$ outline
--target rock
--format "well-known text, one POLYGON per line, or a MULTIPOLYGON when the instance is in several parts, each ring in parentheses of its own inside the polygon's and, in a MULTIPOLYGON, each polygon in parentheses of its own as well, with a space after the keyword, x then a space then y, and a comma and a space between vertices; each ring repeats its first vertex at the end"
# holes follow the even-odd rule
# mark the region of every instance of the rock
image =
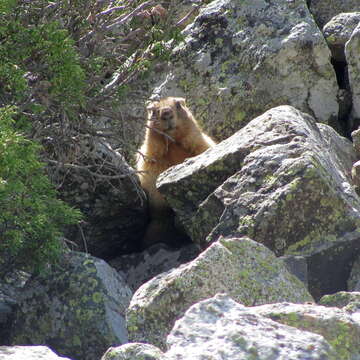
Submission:
POLYGON ((9 330, 11 327, 13 321, 16 308, 18 304, 18 300, 26 281, 29 279, 30 275, 22 271, 14 271, 1 278, 0 289, 0 345, 10 345, 9 330))
POLYGON ((118 347, 110 348, 104 355, 100 360, 164 360, 164 355, 162 351, 156 347, 149 344, 137 343, 130 343, 118 347))
POLYGON ((355 187, 356 192, 359 194, 360 194, 360 161, 356 161, 358 162, 355 162, 352 168, 352 177, 353 183, 355 187))
POLYGON ((326 147, 327 146, 329 149, 333 149, 330 156, 334 159, 334 163, 343 175, 344 174, 347 179, 351 179, 351 174, 352 164, 356 161, 357 157, 354 151, 353 145, 351 141, 346 138, 341 136, 332 128, 323 124, 317 123, 317 126, 319 129, 326 147))
MULTIPOLYGON (((337 97, 339 104, 339 113, 338 118, 340 127, 336 128, 337 132, 349 138, 352 132, 356 126, 351 116, 352 104, 352 97, 350 89, 349 81, 348 77, 347 66, 342 66, 345 64, 341 63, 338 72, 339 76, 337 77, 339 81, 339 88, 337 97)), ((336 66, 335 62, 333 66, 336 66)))
POLYGON ((174 324, 175 320, 182 316, 191 305, 199 301, 213 296, 219 292, 227 292, 236 300, 246 305, 270 303, 282 301, 303 302, 312 300, 304 285, 287 271, 283 262, 275 257, 272 252, 261 245, 247 238, 219 239, 193 261, 160 275, 143 285, 135 292, 127 312, 127 323, 130 341, 147 342, 164 348, 164 340, 174 324))
POLYGON ((346 62, 345 53, 345 44, 350 38, 353 32, 356 27, 360 22, 360 12, 354 12, 352 13, 343 13, 339 14, 334 17, 324 26, 323 31, 324 36, 331 50, 332 56, 335 61, 346 62))
MULTIPOLYGON (((204 245, 205 239, 219 220, 224 221, 224 208, 229 208, 243 191, 248 198, 255 191, 264 188, 261 193, 268 193, 284 184, 285 190, 291 190, 288 184, 295 180, 295 185, 302 180, 296 175, 302 171, 327 170, 344 191, 345 198, 359 207, 359 200, 349 186, 352 163, 356 158, 350 142, 338 135, 328 126, 316 124, 311 117, 289 106, 282 106, 273 109, 257 118, 231 137, 204 153, 164 172, 159 178, 157 185, 177 214, 180 220, 194 241, 204 245), (234 195, 231 187, 241 191, 234 195), (285 176, 285 182, 279 179, 285 176)), ((239 212, 236 217, 242 217, 248 214, 239 212)), ((357 219, 358 211, 353 214, 357 219)), ((276 250, 274 244, 271 249, 276 250)), ((305 218, 312 219, 309 215, 305 218)))
POLYGON ((0 359, 13 360, 71 360, 68 358, 58 356, 51 350, 45 346, 0 346, 0 359))
POLYGON ((360 12, 354 12, 352 13, 341 13, 333 18, 324 26, 323 30, 324 36, 328 44, 332 54, 332 63, 336 72, 339 89, 337 97, 339 105, 338 122, 340 126, 335 129, 349 138, 352 130, 357 127, 358 121, 351 115, 352 107, 352 93, 350 85, 348 66, 345 54, 345 45, 350 38, 353 32, 360 21, 360 12))
POLYGON ((296 256, 286 255, 288 256, 283 256, 279 258, 283 260, 286 267, 290 273, 294 275, 305 284, 306 287, 308 287, 308 271, 306 258, 302 256, 296 256))
POLYGON ((324 306, 331 307, 346 308, 344 309, 348 312, 353 312, 354 306, 356 306, 356 310, 359 311, 360 309, 360 292, 347 292, 343 291, 334 294, 328 295, 323 296, 319 301, 319 304, 324 306))
POLYGON ((352 266, 351 273, 348 282, 348 289, 351 291, 360 291, 360 257, 357 257, 355 261, 352 266))
POLYGON ((232 136, 204 153, 162 173, 157 182, 158 189, 163 193, 193 241, 199 243, 203 248, 220 237, 245 235, 267 246, 279 256, 286 255, 305 256, 307 260, 309 284, 312 295, 317 298, 324 294, 345 289, 351 263, 360 252, 359 231, 360 201, 351 184, 351 165, 356 157, 350 142, 325 125, 317 125, 313 118, 289 106, 281 106, 270 110, 252 121, 232 136))
POLYGON ((169 270, 193 259, 199 254, 199 248, 194 244, 190 244, 178 249, 173 249, 164 244, 156 244, 142 252, 122 256, 108 262, 109 264, 118 271, 121 276, 127 281, 127 285, 134 291, 147 281, 159 274, 169 270))
POLYGON ((59 265, 48 269, 36 277, 29 280, 22 292, 11 337, 12 344, 46 344, 60 354, 78 359, 97 360, 111 345, 127 343, 127 336, 124 315, 132 294, 131 291, 117 272, 102 260, 80 253, 69 253, 59 265))
POLYGON ((352 94, 353 103, 352 114, 353 118, 359 120, 360 118, 360 22, 353 32, 350 39, 346 44, 345 49, 345 53, 348 66, 349 77, 350 87, 352 94))
POLYGON ((351 134, 352 139, 354 148, 356 155, 356 159, 357 161, 360 157, 360 129, 356 129, 358 130, 354 130, 351 134))
POLYGON ((360 350, 359 346, 360 340, 360 313, 356 313, 352 314, 340 309, 306 304, 293 304, 283 303, 281 304, 275 304, 267 305, 251 308, 248 311, 257 315, 263 316, 282 324, 297 328, 302 331, 315 333, 322 336, 338 354, 338 359, 356 359, 360 357, 360 350))
POLYGON ((336 0, 310 0, 310 10, 320 28, 321 28, 335 16, 341 13, 353 12, 360 11, 360 5, 358 0, 344 0, 340 1, 336 0))
POLYGON ((250 359, 259 360, 276 359, 280 360, 297 359, 315 360, 320 359, 333 360, 346 359, 339 356, 323 336, 282 324, 266 318, 247 308, 237 303, 225 295, 218 295, 210 299, 205 300, 191 307, 186 313, 184 317, 177 321, 167 340, 169 350, 166 354, 166 360, 198 360, 202 359, 215 360, 235 360, 250 359))
POLYGON ((360 193, 360 161, 358 160, 360 157, 360 129, 357 129, 351 133, 353 144, 356 155, 356 159, 358 161, 354 161, 351 174, 353 183, 356 191, 359 195, 360 193))
MULTIPOLYGON (((360 355, 360 311, 354 311, 347 306, 341 309, 310 304, 300 304, 280 303, 249 307, 237 303, 226 294, 218 294, 213 297, 202 301, 190 307, 181 318, 177 320, 167 339, 167 352, 163 354, 159 352, 159 357, 149 357, 155 360, 198 360, 202 359, 215 360, 240 360, 250 358, 255 360, 280 359, 335 360, 358 359, 360 355)), ((121 355, 132 349, 138 350, 140 355, 144 344, 127 344, 117 349, 121 355)), ((348 299, 359 299, 359 293, 348 294, 348 299)), ((158 353, 158 349, 150 347, 151 351, 158 353)), ((118 357, 117 359, 132 359, 129 357, 118 357)))
POLYGON ((330 52, 304 1, 300 0, 292 1, 281 0, 270 3, 264 0, 253 2, 241 2, 234 0, 215 0, 202 9, 195 21, 184 30, 185 41, 174 50, 174 56, 171 65, 153 91, 153 98, 173 95, 186 96, 195 115, 215 137, 224 139, 266 110, 279 105, 288 104, 308 113, 312 113, 318 121, 336 125, 338 112, 336 75, 330 62, 330 52))
POLYGON ((198 15, 200 7, 204 4, 201 0, 182 0, 172 3, 172 7, 170 15, 170 20, 173 25, 177 24, 181 28, 185 27, 194 20, 195 16, 198 15), (175 24, 174 21, 172 21, 175 20, 175 24))
MULTIPOLYGON (((0 345, 4 345, 9 344, 9 329, 13 320, 16 304, 16 300, 10 297, 5 294, 0 290, 0 345)), ((1 355, 0 358, 1 360, 1 355)))
POLYGON ((139 181, 133 170, 119 153, 113 150, 105 141, 86 139, 75 144, 74 154, 81 154, 81 164, 77 167, 66 168, 59 171, 53 181, 58 184, 63 199, 68 203, 80 209, 84 215, 84 220, 81 225, 69 229, 66 234, 71 241, 77 243, 73 250, 80 250, 102 258, 112 258, 117 252, 126 253, 138 250, 140 241, 144 233, 147 220, 147 204, 145 195, 139 184, 139 181))
POLYGON ((0 292, 0 343, 1 345, 8 344, 9 342, 9 337, 8 330, 11 325, 12 320, 15 308, 15 303, 11 302, 12 299, 9 299, 6 297, 0 292))

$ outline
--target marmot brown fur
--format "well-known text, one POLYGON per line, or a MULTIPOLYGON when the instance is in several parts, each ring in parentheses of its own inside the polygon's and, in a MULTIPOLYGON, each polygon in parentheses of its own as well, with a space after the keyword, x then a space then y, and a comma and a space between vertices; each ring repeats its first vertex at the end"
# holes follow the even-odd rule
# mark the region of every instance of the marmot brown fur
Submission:
MULTIPOLYGON (((198 155, 216 144, 215 142, 201 130, 197 122, 190 111, 186 106, 184 98, 174 97, 167 97, 157 101, 151 102, 147 107, 148 117, 147 126, 144 143, 139 150, 140 155, 138 156, 137 167, 141 184, 148 195, 151 222, 157 219, 161 219, 161 222, 165 221, 164 216, 166 217, 170 209, 163 197, 156 188, 156 182, 158 175, 170 167, 182 162, 187 158, 198 155)), ((155 227, 155 224, 150 223, 150 227, 155 227)), ((161 227, 159 222, 157 228, 161 227)))

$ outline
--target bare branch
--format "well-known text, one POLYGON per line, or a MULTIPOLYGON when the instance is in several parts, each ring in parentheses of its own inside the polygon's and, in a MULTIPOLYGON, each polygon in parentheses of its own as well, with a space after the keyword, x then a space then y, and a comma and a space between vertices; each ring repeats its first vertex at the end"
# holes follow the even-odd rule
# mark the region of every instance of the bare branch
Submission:
POLYGON ((139 13, 144 9, 153 5, 155 5, 155 2, 152 0, 148 0, 141 4, 136 8, 128 14, 121 16, 114 20, 114 23, 105 27, 106 32, 107 31, 111 31, 114 28, 125 23, 126 22, 131 18, 135 16, 139 13))
POLYGON ((79 165, 67 163, 63 163, 53 160, 48 159, 47 162, 54 165, 65 168, 70 168, 80 170, 84 170, 87 172, 91 175, 97 178, 109 180, 118 179, 123 179, 130 175, 129 174, 109 175, 103 175, 89 170, 89 167, 94 167, 92 166, 79 165))
POLYGON ((199 5, 195 7, 187 14, 181 19, 177 22, 175 26, 180 26, 188 20, 200 7, 199 5))
POLYGON ((162 131, 158 129, 151 127, 147 125, 145 125, 145 127, 158 133, 159 134, 163 135, 166 138, 172 142, 175 143, 175 142, 174 138, 162 131))
POLYGON ((105 16, 103 15, 108 15, 115 11, 123 10, 127 7, 125 5, 123 6, 119 6, 110 8, 97 14, 96 13, 96 17, 105 16))

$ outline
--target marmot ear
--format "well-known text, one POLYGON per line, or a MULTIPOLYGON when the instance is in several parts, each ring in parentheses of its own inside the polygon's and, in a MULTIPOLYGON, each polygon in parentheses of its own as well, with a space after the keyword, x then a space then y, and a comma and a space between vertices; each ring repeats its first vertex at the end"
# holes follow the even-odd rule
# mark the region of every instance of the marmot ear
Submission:
POLYGON ((178 97, 180 98, 175 98, 175 102, 176 106, 177 109, 181 109, 181 107, 186 105, 185 102, 185 98, 182 98, 178 97))

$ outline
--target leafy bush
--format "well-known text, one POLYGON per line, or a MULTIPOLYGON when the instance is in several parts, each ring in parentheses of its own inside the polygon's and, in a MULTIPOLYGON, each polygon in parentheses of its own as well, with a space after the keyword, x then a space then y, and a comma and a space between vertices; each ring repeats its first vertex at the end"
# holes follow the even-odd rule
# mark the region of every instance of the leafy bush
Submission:
POLYGON ((99 164, 86 154, 73 151, 77 144, 83 140, 87 144, 89 136, 93 138, 106 136, 122 149, 123 155, 130 159, 135 149, 125 129, 131 129, 133 123, 119 115, 119 110, 132 90, 134 79, 147 76, 154 68, 157 61, 168 61, 171 55, 170 46, 181 40, 179 21, 174 15, 177 6, 174 0, 166 0, 160 4, 152 1, 142 0, 85 0, 63 1, 33 0, 29 1, 13 0, 0 0, 0 273, 14 267, 33 268, 56 257, 61 247, 60 236, 62 226, 78 221, 79 214, 57 199, 57 194, 45 174, 45 170, 59 188, 66 182, 65 177, 73 168, 89 168, 112 174, 112 170, 103 163, 99 164), (104 117, 112 120, 112 128, 94 125, 94 119, 104 117), (45 168, 39 159, 46 163, 45 168))
POLYGON ((13 0, 0 0, 0 74, 3 102, 20 103, 29 99, 30 91, 29 84, 35 85, 35 95, 32 102, 43 104, 44 111, 51 101, 64 110, 68 111, 75 106, 81 105, 84 99, 85 77, 74 42, 70 37, 68 31, 62 28, 57 19, 42 23, 31 24, 29 17, 29 10, 22 8, 18 2, 13 0), (47 97, 47 101, 43 101, 45 96, 47 97))
POLYGON ((61 250, 61 230, 64 225, 76 223, 80 218, 79 212, 69 207, 63 202, 56 198, 56 192, 44 172, 43 164, 38 160, 39 146, 35 143, 25 138, 13 130, 13 123, 14 109, 8 107, 0 108, 0 273, 3 274, 13 269, 36 270, 47 261, 54 261, 61 250))

